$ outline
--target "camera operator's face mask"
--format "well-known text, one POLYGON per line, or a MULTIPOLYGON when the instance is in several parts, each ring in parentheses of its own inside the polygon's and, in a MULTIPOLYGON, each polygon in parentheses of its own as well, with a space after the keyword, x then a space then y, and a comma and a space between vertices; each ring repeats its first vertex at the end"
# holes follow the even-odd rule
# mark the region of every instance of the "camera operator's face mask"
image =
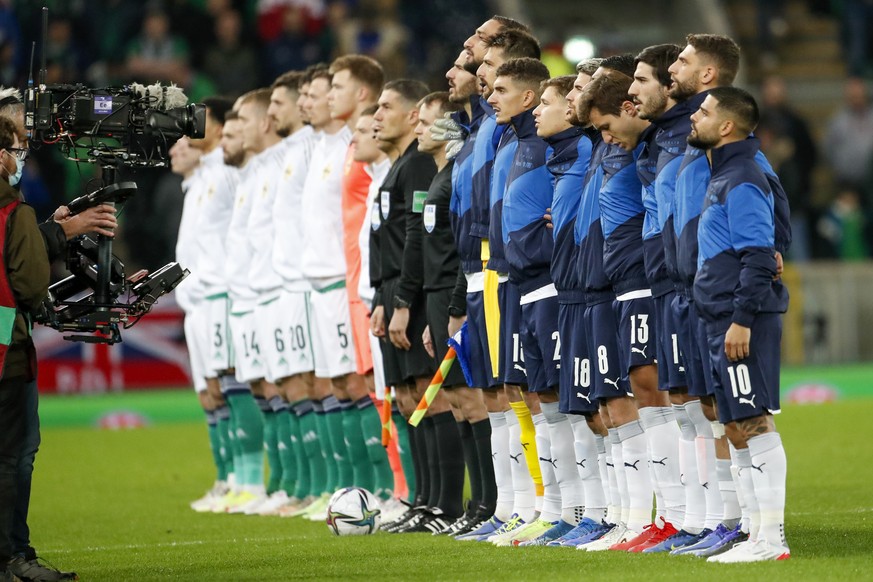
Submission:
POLYGON ((18 185, 22 176, 24 165, 24 160, 17 155, 13 155, 9 150, 4 150, 7 155, 12 155, 16 162, 16 169, 14 173, 9 174, 9 182, 10 186, 14 186, 18 185))

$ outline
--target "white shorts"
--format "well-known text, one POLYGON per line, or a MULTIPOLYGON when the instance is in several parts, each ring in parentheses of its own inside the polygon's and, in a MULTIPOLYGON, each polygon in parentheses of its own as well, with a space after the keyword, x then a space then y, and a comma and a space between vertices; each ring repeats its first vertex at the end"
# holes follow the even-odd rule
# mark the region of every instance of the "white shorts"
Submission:
POLYGON ((233 347, 235 370, 235 377, 239 382, 246 383, 261 379, 265 377, 266 368, 263 362, 259 336, 256 332, 255 318, 254 311, 239 313, 231 313, 229 318, 233 347))
POLYGON ((266 380, 275 383, 293 375, 314 371, 314 361, 311 342, 308 315, 309 292, 293 292, 282 290, 279 296, 271 301, 256 306, 254 312, 262 359, 266 367, 266 380))
POLYGON ((215 374, 207 374, 206 353, 207 355, 206 333, 207 311, 204 304, 200 304, 184 317, 184 329, 190 364, 190 369, 193 386, 198 393, 206 390, 206 376, 213 377, 215 374))
POLYGON ((225 293, 211 298, 207 298, 205 302, 208 320, 207 324, 208 334, 207 338, 209 349, 206 361, 208 371, 215 375, 233 367, 233 356, 232 341, 229 326, 229 299, 225 293))
POLYGON ((382 360, 380 340, 370 332, 368 333, 369 343, 373 358, 373 368, 374 390, 377 400, 384 400, 386 391, 385 377, 384 372, 384 365, 382 360))
POLYGON ((315 365, 315 375, 322 378, 335 378, 355 372, 356 368, 355 355, 349 312, 347 291, 343 283, 341 287, 329 287, 321 291, 315 290, 311 292, 309 304, 310 310, 310 325, 315 365))

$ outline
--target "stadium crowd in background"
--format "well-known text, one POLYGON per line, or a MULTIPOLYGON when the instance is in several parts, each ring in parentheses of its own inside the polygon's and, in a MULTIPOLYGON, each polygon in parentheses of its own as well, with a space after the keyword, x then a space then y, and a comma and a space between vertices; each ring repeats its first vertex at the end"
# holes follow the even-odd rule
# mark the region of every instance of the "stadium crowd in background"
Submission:
MULTIPOLYGON (((48 82, 78 82, 95 87, 147 80, 159 66, 163 81, 177 81, 194 101, 213 94, 237 96, 259 85, 266 85, 283 72, 351 53, 366 54, 380 60, 389 78, 407 75, 433 83, 463 37, 461 31, 474 26, 486 16, 485 0, 424 3, 399 0, 285 0, 277 1, 249 0, 98 0, 31 2, 27 0, 0 1, 0 84, 23 88, 28 72, 30 45, 25 39, 39 40, 40 10, 44 3, 52 10, 47 39, 48 82), (429 24, 450 20, 454 24, 441 30, 429 24)), ((799 205, 795 223, 797 244, 788 259, 867 258, 873 245, 873 187, 868 175, 860 188, 852 187, 850 195, 839 175, 845 160, 831 158, 827 140, 818 142, 820 156, 808 157, 806 141, 794 142, 794 129, 788 138, 770 123, 771 100, 764 98, 761 107, 768 127, 762 147, 780 169, 793 144, 808 162, 800 169, 784 168, 786 175, 802 172, 797 181, 786 178, 786 190, 799 205)), ((172 259, 173 233, 150 233, 149 226, 158 215, 151 200, 167 177, 167 171, 140 171, 136 177, 141 195, 129 202, 119 236, 118 253, 131 267, 151 267, 172 259), (156 243, 148 246, 136 243, 147 233, 156 243)), ((57 206, 79 195, 93 169, 65 162, 53 147, 34 151, 23 178, 39 218, 47 217, 57 206)), ((807 1, 809 13, 838 22, 849 74, 858 79, 869 77, 871 70, 868 1, 842 2, 836 9, 820 0, 807 1)), ((784 2, 761 1, 759 7, 757 46, 751 50, 766 63, 792 33, 784 2)), ((160 209, 181 211, 179 200, 160 209)), ((770 94, 770 83, 762 79, 761 94, 770 94)), ((801 115, 798 120, 809 125, 812 119, 801 115)), ((777 117, 784 105, 773 105, 777 117)), ((788 156, 788 166, 800 156, 788 156)))

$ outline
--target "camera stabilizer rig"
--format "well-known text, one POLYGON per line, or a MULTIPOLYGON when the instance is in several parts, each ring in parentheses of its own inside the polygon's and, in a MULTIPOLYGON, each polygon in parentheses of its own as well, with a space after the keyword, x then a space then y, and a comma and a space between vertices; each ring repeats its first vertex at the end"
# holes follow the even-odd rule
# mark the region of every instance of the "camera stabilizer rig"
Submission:
MULTIPOLYGON (((72 216, 96 205, 122 203, 136 193, 135 182, 117 182, 117 171, 123 167, 166 167, 171 145, 182 136, 204 137, 206 108, 199 104, 186 105, 188 99, 178 87, 156 84, 149 86, 134 84, 118 88, 91 89, 81 85, 45 85, 45 49, 43 45, 39 84, 34 86, 31 74, 25 99, 25 124, 32 147, 56 144, 64 156, 72 161, 100 164, 102 187, 71 202, 68 206, 72 216)), ((37 322, 63 332, 78 332, 63 338, 72 341, 113 344, 122 341, 120 329, 132 326, 149 311, 159 297, 173 290, 190 272, 176 263, 170 263, 151 274, 142 270, 127 278, 122 262, 112 254, 112 239, 99 235, 83 235, 69 242, 66 265, 72 275, 52 285, 36 318, 37 322)), ((47 32, 47 9, 43 8, 43 43, 47 32)))

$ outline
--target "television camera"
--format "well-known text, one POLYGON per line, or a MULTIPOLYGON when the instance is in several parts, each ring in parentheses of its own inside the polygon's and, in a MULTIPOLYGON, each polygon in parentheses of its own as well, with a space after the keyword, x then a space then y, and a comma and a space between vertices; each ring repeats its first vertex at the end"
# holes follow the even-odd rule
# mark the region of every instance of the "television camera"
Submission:
MULTIPOLYGON (((204 137, 206 112, 204 104, 189 104, 180 87, 157 84, 146 86, 135 83, 120 87, 94 89, 81 85, 46 85, 45 80, 45 50, 43 46, 39 82, 35 86, 31 75, 25 97, 25 124, 31 147, 56 146, 67 159, 83 163, 98 164, 101 169, 100 187, 72 201, 68 206, 72 216, 96 205, 122 203, 136 193, 136 183, 116 180, 120 168, 166 167, 170 148, 182 136, 204 137)), ((170 263, 150 274, 143 270, 128 277, 120 260, 112 254, 112 239, 99 235, 83 235, 69 242, 66 265, 71 275, 51 286, 35 321, 63 332, 76 332, 65 340, 113 344, 121 341, 120 328, 133 326, 152 307, 159 297, 173 290, 190 272, 176 263, 170 263)), ((43 40, 47 30, 47 9, 43 8, 43 40)))

